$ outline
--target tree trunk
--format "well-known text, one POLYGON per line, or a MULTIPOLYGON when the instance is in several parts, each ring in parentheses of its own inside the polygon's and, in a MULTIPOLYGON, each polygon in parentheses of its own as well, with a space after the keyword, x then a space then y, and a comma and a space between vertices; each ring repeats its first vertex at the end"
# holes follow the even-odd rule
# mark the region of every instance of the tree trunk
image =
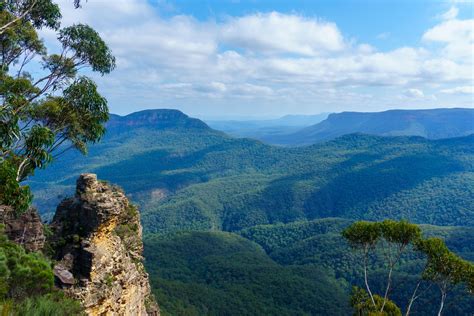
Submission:
POLYGON ((388 295, 391 285, 392 273, 393 269, 393 265, 392 265, 389 270, 388 278, 387 283, 386 291, 385 292, 384 299, 380 312, 382 313, 386 304, 387 298, 388 300, 388 295))
POLYGON ((365 285, 371 299, 372 303, 374 307, 376 306, 374 298, 369 286, 368 281, 367 263, 368 259, 368 252, 367 245, 365 250, 364 257, 364 275, 365 285))
POLYGON ((420 285, 421 282, 419 281, 413 293, 408 305, 407 310, 405 314, 405 316, 409 316, 411 311, 412 306, 414 302, 418 297, 416 294, 420 285))
POLYGON ((441 290, 442 295, 441 296, 441 300, 440 307, 438 312, 438 316, 442 316, 442 312, 443 310, 446 297, 447 296, 446 289, 443 287, 441 290))

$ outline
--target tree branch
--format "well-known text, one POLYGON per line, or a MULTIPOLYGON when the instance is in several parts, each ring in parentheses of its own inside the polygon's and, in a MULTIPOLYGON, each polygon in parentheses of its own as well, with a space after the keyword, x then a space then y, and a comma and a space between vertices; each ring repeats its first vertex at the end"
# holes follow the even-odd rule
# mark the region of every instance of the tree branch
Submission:
POLYGON ((29 14, 36 4, 38 0, 34 0, 32 4, 27 10, 11 21, 0 27, 0 35, 4 33, 10 26, 17 22, 21 20, 29 14))

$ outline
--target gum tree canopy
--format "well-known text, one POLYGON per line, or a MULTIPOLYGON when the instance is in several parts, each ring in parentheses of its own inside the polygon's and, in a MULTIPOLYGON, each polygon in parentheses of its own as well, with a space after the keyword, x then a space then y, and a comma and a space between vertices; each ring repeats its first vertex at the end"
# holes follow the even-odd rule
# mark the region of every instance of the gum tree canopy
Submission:
MULTIPOLYGON (((115 68, 115 60, 110 50, 96 31, 87 25, 79 24, 63 28, 60 27, 61 14, 58 5, 51 0, 0 0, 0 204, 12 205, 18 212, 26 210, 31 200, 29 188, 20 184, 38 168, 43 168, 56 157, 70 148, 75 148, 83 153, 87 153, 87 144, 98 141, 105 131, 104 124, 108 118, 107 100, 98 93, 96 84, 89 78, 78 75, 78 71, 86 67, 104 76, 115 68), (37 31, 45 28, 56 31, 60 47, 59 51, 49 54, 37 31)), ((78 0, 71 0, 77 8, 80 4, 78 0)))

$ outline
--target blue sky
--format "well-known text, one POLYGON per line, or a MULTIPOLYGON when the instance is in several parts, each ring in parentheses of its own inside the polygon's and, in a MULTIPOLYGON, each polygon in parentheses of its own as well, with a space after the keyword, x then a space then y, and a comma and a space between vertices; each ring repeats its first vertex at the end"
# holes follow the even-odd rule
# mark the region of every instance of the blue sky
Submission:
MULTIPOLYGON (((242 116, 273 117, 288 114, 313 114, 321 112, 337 112, 346 110, 373 111, 398 108, 473 107, 474 38, 473 1, 375 1, 328 0, 324 1, 241 1, 235 0, 189 1, 139 0, 96 0, 85 2, 80 10, 73 9, 69 0, 60 0, 64 18, 63 25, 81 22, 89 24, 97 29, 112 49, 118 60, 118 67, 112 74, 105 77, 95 77, 103 94, 107 97, 112 112, 122 114, 149 108, 177 108, 193 116, 206 117, 221 117, 242 116)), ((44 36, 51 50, 55 49, 54 34, 45 31, 44 36)))

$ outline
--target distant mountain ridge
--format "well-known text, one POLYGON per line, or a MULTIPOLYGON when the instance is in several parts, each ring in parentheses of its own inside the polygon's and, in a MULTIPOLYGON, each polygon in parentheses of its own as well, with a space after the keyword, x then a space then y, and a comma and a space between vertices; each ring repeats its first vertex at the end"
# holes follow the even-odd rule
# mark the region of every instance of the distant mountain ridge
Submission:
POLYGON ((330 114, 326 120, 291 134, 266 139, 266 141, 273 144, 288 145, 308 145, 328 140, 334 139, 345 134, 358 133, 362 133, 383 136, 421 136, 430 139, 436 139, 457 137, 464 136, 474 133, 474 109, 464 108, 446 109, 410 110, 390 110, 382 112, 346 112, 330 114))
POLYGON ((245 137, 265 141, 272 138, 297 132, 303 128, 316 124, 327 118, 330 113, 319 113, 321 114, 309 115, 288 115, 275 119, 264 119, 258 120, 254 119, 248 120, 206 120, 206 122, 210 127, 226 133, 235 137, 245 137))

